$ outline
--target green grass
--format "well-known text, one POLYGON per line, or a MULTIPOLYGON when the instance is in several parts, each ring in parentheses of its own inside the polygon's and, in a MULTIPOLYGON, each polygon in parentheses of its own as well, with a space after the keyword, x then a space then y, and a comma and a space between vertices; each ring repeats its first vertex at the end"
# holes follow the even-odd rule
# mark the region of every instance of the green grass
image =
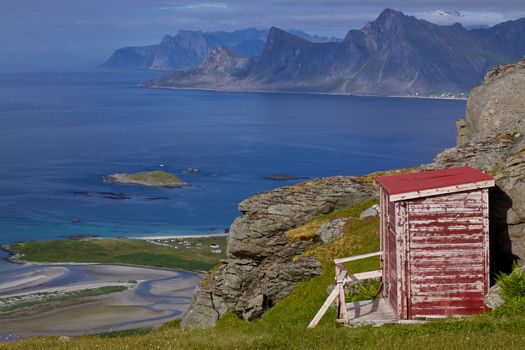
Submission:
MULTIPOLYGON (((8 298, 13 301, 12 304, 0 307, 0 313, 8 313, 24 309, 32 308, 53 303, 60 303, 76 299, 99 296, 102 295, 119 292, 127 290, 127 287, 123 286, 107 286, 98 288, 88 289, 80 291, 76 291, 64 294, 52 293, 39 293, 32 295, 33 300, 25 300, 21 297, 17 298, 20 302, 17 302, 16 297, 8 298)), ((0 301, 2 301, 1 297, 0 301)))
POLYGON ((65 262, 88 263, 118 263, 139 265, 155 267, 202 271, 208 270, 219 263, 220 259, 224 258, 226 254, 215 254, 210 252, 210 245, 215 244, 219 245, 224 253, 226 249, 226 237, 211 237, 206 238, 179 239, 178 242, 187 241, 192 242, 192 247, 188 248, 179 243, 171 243, 172 240, 161 240, 161 242, 170 242, 171 247, 163 247, 144 240, 126 239, 61 240, 26 242, 11 245, 12 250, 24 254, 23 260, 34 262, 49 262, 56 263, 65 262), (197 242, 203 245, 197 248, 197 242), (177 250, 172 246, 178 246, 177 250))
POLYGON ((333 211, 327 214, 318 216, 311 220, 306 224, 288 231, 287 236, 291 241, 304 240, 309 240, 317 237, 317 232, 322 224, 330 220, 340 218, 357 218, 362 212, 375 204, 380 203, 376 198, 359 203, 354 206, 333 211))
MULTIPOLYGON (((99 336, 83 336, 64 343, 55 338, 37 338, 14 343, 0 345, 0 349, 8 348, 12 350, 42 348, 65 349, 249 349, 438 349, 522 349, 525 342, 525 310, 516 307, 497 313, 470 317, 460 320, 447 319, 420 325, 387 325, 380 327, 344 327, 335 323, 335 310, 330 309, 315 329, 306 328, 327 296, 327 286, 333 283, 334 273, 333 258, 360 254, 379 250, 378 233, 379 223, 377 218, 368 218, 361 220, 350 220, 345 227, 345 236, 327 245, 320 245, 309 250, 306 254, 315 256, 323 262, 323 274, 302 283, 257 321, 245 322, 228 312, 212 330, 181 330, 177 321, 148 334, 141 334, 103 338, 99 336)), ((354 273, 378 268, 377 257, 351 263, 347 267, 354 273)))
POLYGON ((141 336, 149 334, 153 331, 152 327, 145 327, 143 328, 130 329, 126 330, 116 331, 105 332, 97 334, 97 337, 109 339, 116 338, 128 337, 133 336, 141 336))

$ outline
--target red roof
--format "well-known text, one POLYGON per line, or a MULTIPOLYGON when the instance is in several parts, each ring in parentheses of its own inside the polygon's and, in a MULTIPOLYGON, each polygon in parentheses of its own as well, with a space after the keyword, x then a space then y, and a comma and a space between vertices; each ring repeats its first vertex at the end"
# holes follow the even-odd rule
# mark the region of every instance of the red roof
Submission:
POLYGON ((435 170, 389 176, 376 177, 375 181, 384 188, 389 195, 393 195, 448 187, 476 183, 484 181, 493 181, 492 177, 478 170, 468 167, 459 167, 440 170, 435 170))

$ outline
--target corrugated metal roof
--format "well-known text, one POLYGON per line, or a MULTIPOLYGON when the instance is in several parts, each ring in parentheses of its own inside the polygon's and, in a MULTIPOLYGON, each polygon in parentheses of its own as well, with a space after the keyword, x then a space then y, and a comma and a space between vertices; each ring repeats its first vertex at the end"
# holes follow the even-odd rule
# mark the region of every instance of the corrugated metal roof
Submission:
POLYGON ((413 173, 379 177, 374 180, 384 188, 389 195, 393 195, 416 192, 435 189, 445 188, 494 180, 492 177, 476 169, 469 167, 460 167, 438 170, 425 171, 413 173))

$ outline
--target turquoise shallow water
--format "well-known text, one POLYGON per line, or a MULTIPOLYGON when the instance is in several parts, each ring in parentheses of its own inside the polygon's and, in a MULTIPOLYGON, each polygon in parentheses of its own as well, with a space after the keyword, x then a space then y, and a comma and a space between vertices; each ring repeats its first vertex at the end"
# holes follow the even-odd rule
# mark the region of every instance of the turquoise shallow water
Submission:
POLYGON ((58 238, 72 235, 91 234, 107 236, 120 236, 222 232, 239 213, 236 207, 238 202, 249 195, 291 183, 265 180, 265 176, 276 173, 306 177, 341 175, 358 175, 378 170, 412 166, 430 161, 439 150, 454 145, 455 121, 464 113, 465 101, 287 94, 235 93, 139 89, 135 85, 153 76, 150 72, 113 72, 94 70, 74 73, 0 73, 0 242, 58 238), (192 185, 186 189, 159 189, 103 183, 102 176, 118 172, 134 172, 161 169, 175 173, 192 185), (202 169, 200 174, 187 174, 182 171, 189 167, 202 169), (105 192, 121 193, 121 200, 110 199, 105 192))

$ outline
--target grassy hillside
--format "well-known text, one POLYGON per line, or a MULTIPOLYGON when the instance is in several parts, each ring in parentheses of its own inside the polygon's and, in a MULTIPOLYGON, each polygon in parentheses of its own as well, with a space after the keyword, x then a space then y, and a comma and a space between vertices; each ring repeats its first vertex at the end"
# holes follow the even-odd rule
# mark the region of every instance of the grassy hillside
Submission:
POLYGON ((56 263, 65 262, 88 263, 119 263, 168 268, 190 270, 207 271, 225 257, 226 243, 226 237, 212 237, 208 238, 172 239, 155 240, 155 244, 149 241, 133 239, 107 239, 73 240, 39 241, 13 244, 11 249, 24 255, 23 260, 37 262, 51 262, 56 263), (209 246, 214 244, 218 245, 224 253, 218 254, 212 253, 209 246), (188 241, 191 245, 183 244, 188 241))
MULTIPOLYGON (((326 298, 326 287, 333 282, 334 269, 330 259, 370 252, 378 250, 378 236, 379 223, 377 218, 368 218, 361 220, 350 220, 345 227, 345 236, 329 244, 316 247, 305 253, 319 258, 323 263, 323 274, 299 285, 292 293, 271 309, 260 320, 249 323, 241 320, 232 314, 228 314, 220 320, 216 328, 209 330, 183 330, 178 327, 178 322, 174 322, 157 331, 141 330, 75 338, 65 342, 55 338, 39 338, 8 344, 0 345, 0 349, 29 349, 42 348, 65 349, 254 349, 445 349, 522 349, 525 342, 525 303, 512 304, 496 312, 480 316, 475 316, 460 320, 443 320, 420 325, 388 325, 380 327, 344 327, 335 323, 335 310, 330 310, 315 329, 310 330, 305 328, 326 298)), ((377 257, 347 266, 355 272, 378 268, 377 257)), ((355 215, 369 203, 330 215, 355 215)), ((326 220, 327 216, 318 218, 314 222, 326 220)))

